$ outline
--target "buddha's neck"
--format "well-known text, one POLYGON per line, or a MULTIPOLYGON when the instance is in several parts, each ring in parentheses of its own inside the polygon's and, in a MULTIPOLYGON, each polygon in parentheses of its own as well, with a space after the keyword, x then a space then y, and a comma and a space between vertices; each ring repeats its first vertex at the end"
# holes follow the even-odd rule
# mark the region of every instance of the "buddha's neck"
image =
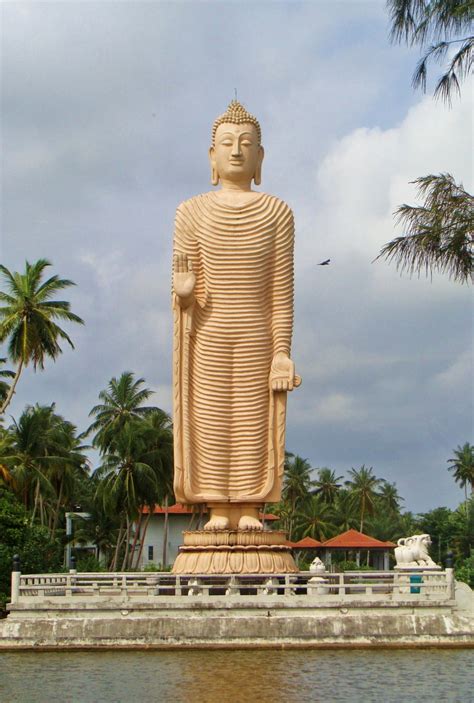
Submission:
POLYGON ((226 180, 221 178, 221 182, 222 190, 228 191, 241 192, 251 192, 251 181, 247 182, 238 182, 226 180))

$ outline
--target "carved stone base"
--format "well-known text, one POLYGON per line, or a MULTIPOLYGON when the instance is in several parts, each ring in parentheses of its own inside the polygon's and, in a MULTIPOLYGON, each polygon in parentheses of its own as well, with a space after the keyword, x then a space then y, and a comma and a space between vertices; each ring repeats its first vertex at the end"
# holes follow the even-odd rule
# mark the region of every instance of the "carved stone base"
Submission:
POLYGON ((204 531, 184 532, 184 545, 180 547, 179 553, 175 561, 172 571, 179 574, 234 574, 257 573, 267 574, 278 573, 293 573, 298 571, 290 549, 286 544, 286 533, 277 531, 227 530, 225 531, 204 531))

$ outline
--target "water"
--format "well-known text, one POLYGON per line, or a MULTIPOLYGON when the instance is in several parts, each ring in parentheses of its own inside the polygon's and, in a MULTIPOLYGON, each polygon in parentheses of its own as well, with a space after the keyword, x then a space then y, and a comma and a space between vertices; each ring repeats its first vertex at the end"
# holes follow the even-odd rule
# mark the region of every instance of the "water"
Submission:
POLYGON ((474 699, 474 659, 472 650, 431 650, 331 651, 297 650, 282 651, 266 650, 184 650, 180 651, 106 652, 29 652, 0 654, 0 703, 143 703, 150 701, 177 703, 286 703, 381 702, 385 703, 454 702, 471 703, 474 699))

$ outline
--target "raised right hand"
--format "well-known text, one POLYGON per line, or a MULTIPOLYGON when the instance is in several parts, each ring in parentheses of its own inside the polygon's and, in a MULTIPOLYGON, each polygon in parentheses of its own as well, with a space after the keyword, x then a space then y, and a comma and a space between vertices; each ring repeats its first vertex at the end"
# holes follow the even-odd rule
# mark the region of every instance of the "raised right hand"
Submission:
POLYGON ((173 286, 175 294, 179 297, 184 299, 188 299, 192 296, 196 282, 196 277, 192 269, 192 263, 188 258, 187 254, 176 254, 173 258, 173 286))

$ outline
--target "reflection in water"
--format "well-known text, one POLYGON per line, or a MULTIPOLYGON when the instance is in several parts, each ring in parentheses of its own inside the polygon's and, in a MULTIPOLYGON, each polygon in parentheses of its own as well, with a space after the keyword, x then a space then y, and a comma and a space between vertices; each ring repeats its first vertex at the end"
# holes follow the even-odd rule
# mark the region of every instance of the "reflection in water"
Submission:
POLYGON ((175 703, 244 703, 254 700, 258 703, 301 702, 308 703, 346 701, 350 703, 380 701, 396 703, 434 701, 468 703, 474 700, 471 685, 474 678, 473 656, 469 650, 434 650, 332 651, 298 650, 281 651, 269 650, 183 650, 173 651, 127 652, 123 651, 62 653, 32 652, 0 654, 0 703, 142 703, 149 700, 175 703))

